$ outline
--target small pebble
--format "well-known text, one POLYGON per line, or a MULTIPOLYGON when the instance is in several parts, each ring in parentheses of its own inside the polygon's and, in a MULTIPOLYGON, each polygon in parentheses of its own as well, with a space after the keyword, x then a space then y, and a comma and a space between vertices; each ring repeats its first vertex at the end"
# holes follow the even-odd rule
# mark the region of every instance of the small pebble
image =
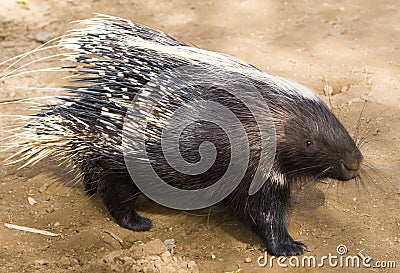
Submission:
POLYGON ((341 93, 343 93, 349 90, 350 86, 349 88, 349 85, 345 85, 347 86, 343 86, 340 90, 341 93))
POLYGON ((348 100, 347 104, 350 106, 354 103, 360 102, 363 100, 359 98, 353 98, 349 100, 348 100))
POLYGON ((41 187, 40 187, 38 191, 41 193, 42 193, 47 189, 48 185, 48 183, 43 184, 41 187))
POLYGON ((167 239, 164 241, 164 245, 167 247, 168 251, 170 251, 173 255, 176 245, 175 239, 167 239))
POLYGON ((50 213, 54 212, 54 210, 55 210, 53 205, 46 209, 47 212, 50 213))
POLYGON ((168 262, 172 255, 171 254, 169 251, 165 251, 167 252, 162 253, 162 256, 161 254, 162 259, 164 262, 168 262))
POLYGON ((33 206, 34 205, 38 202, 32 197, 28 197, 28 203, 33 206))
POLYGON ((189 226, 185 228, 185 234, 188 235, 192 235, 199 231, 200 230, 196 227, 193 227, 189 226))
POLYGON ((36 33, 35 38, 34 36, 35 41, 42 43, 46 43, 47 42, 53 38, 53 35, 50 33, 45 31, 41 31, 41 32, 36 33))
POLYGON ((197 263, 196 265, 195 261, 190 261, 187 263, 187 267, 191 269, 196 269, 197 267, 197 263))
POLYGON ((246 263, 250 263, 252 261, 250 257, 248 257, 244 259, 245 264, 246 263))
POLYGON ((175 239, 166 239, 164 242, 165 246, 167 246, 167 248, 171 247, 175 247, 176 245, 175 239))
POLYGON ((41 265, 39 266, 44 265, 48 264, 48 261, 44 260, 35 260, 34 263, 36 265, 41 265))

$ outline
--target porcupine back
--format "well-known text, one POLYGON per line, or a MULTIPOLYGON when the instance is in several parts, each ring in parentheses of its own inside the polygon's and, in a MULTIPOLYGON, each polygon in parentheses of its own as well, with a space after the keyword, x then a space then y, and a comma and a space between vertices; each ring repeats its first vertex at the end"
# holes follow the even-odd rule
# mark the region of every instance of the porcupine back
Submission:
MULTIPOLYGON (((187 46, 162 32, 156 31, 124 19, 103 15, 97 17, 87 20, 78 21, 84 28, 76 29, 61 38, 57 46, 63 54, 62 63, 70 62, 60 68, 73 74, 73 84, 64 87, 68 92, 68 96, 59 96, 60 103, 43 106, 43 112, 32 116, 31 120, 15 138, 20 151, 12 156, 22 156, 16 161, 23 161, 25 166, 34 163, 51 154, 57 155, 79 167, 87 165, 81 163, 89 160, 95 165, 114 172, 127 172, 123 157, 122 136, 123 120, 127 110, 134 97, 147 83, 161 74, 179 67, 198 67, 207 71, 215 71, 215 78, 210 78, 208 82, 218 81, 225 71, 232 74, 238 73, 250 78, 254 84, 266 87, 271 90, 271 95, 281 101, 286 97, 290 99, 300 95, 315 100, 315 94, 302 86, 278 77, 271 76, 237 59, 219 54, 187 46)), ((186 99, 178 98, 166 90, 164 95, 171 108, 181 105, 197 95, 203 96, 201 88, 192 91, 186 99)), ((237 114, 243 116, 243 109, 237 106, 241 103, 218 92, 211 92, 213 99, 225 100, 238 109, 237 114)), ((256 148, 252 156, 257 157, 256 148)), ((279 109, 274 112, 282 114, 279 109)))

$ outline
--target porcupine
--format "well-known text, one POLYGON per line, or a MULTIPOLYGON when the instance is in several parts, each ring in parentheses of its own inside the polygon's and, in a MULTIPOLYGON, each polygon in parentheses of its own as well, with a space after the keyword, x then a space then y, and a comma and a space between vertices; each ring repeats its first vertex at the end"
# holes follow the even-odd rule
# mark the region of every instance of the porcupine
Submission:
POLYGON ((247 170, 239 185, 223 202, 262 239, 269 253, 275 255, 298 255, 303 253, 305 245, 292 239, 288 232, 287 214, 290 202, 291 183, 304 179, 329 178, 346 181, 359 176, 363 156, 342 124, 313 91, 295 82, 267 74, 250 65, 231 57, 189 46, 163 33, 124 19, 103 15, 80 22, 87 27, 74 30, 60 39, 58 46, 71 64, 59 68, 71 72, 75 75, 74 85, 64 87, 69 96, 59 96, 60 103, 44 105, 41 113, 33 115, 31 120, 15 135, 20 152, 15 153, 30 165, 51 154, 60 156, 73 164, 79 171, 88 194, 97 193, 117 223, 122 227, 137 231, 150 230, 151 221, 137 213, 134 207, 136 198, 141 192, 130 176, 124 160, 122 132, 124 125, 124 119, 133 97, 154 81, 159 83, 158 78, 168 70, 167 78, 180 77, 173 71, 181 67, 201 69, 209 79, 204 86, 189 78, 183 86, 184 92, 174 94, 174 82, 170 81, 152 91, 164 97, 152 114, 152 120, 146 127, 150 133, 145 138, 151 164, 168 183, 186 189, 197 189, 207 187, 221 177, 230 161, 236 159, 230 157, 230 141, 217 125, 211 122, 197 122, 187 127, 180 137, 181 142, 180 152, 187 161, 196 162, 200 157, 198 149, 201 142, 210 141, 215 145, 217 152, 215 163, 204 174, 192 175, 181 174, 170 167, 164 158, 160 140, 162 128, 167 124, 172 112, 198 98, 217 102, 231 109, 244 126, 248 139, 250 151, 247 170), (265 176, 265 182, 255 194, 249 195, 248 190, 260 159, 261 140, 256 121, 244 103, 218 86, 221 78, 228 77, 230 81, 236 76, 241 77, 254 86, 268 105, 268 113, 275 127, 276 152, 272 168, 265 176))

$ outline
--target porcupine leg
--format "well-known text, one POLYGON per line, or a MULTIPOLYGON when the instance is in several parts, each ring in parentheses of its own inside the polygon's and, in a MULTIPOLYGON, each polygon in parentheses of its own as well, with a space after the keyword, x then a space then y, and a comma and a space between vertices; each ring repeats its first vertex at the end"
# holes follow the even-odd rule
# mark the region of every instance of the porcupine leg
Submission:
POLYGON ((239 194, 234 197, 233 202, 235 210, 242 219, 248 219, 246 221, 263 241, 269 254, 277 256, 283 256, 298 255, 302 254, 305 247, 304 243, 294 241, 288 232, 287 224, 288 212, 290 197, 290 189, 288 185, 281 185, 267 181, 262 189, 252 196, 249 196, 247 191, 239 191, 239 194), (243 203, 243 192, 246 194, 246 199, 243 203))
POLYGON ((136 199, 140 192, 133 182, 130 178, 123 178, 110 176, 99 183, 98 188, 98 192, 100 197, 108 209, 112 217, 115 219, 116 223, 125 228, 137 231, 145 231, 151 229, 151 221, 147 218, 141 216, 136 212, 134 207, 136 199))
POLYGON ((290 189, 289 185, 282 185, 271 183, 262 194, 263 202, 261 202, 260 210, 254 216, 256 224, 256 231, 263 240, 266 246, 266 250, 271 254, 277 256, 287 256, 304 254, 303 253, 305 246, 302 242, 294 241, 288 231, 288 212, 290 201, 290 189))
POLYGON ((151 223, 150 219, 141 216, 136 212, 134 207, 137 196, 141 193, 129 176, 130 175, 116 175, 111 174, 102 177, 101 181, 98 182, 97 189, 99 195, 117 224, 125 228, 137 231, 148 231, 151 227, 151 223))

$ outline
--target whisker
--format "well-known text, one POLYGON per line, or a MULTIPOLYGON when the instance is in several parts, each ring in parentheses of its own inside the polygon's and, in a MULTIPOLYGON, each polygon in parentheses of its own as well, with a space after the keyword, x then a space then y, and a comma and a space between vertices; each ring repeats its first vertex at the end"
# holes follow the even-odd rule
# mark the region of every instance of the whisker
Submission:
POLYGON ((357 144, 357 139, 360 129, 361 123, 361 119, 365 109, 368 101, 366 100, 364 100, 364 102, 363 107, 361 111, 358 119, 357 122, 355 133, 353 137, 353 138, 357 144))
POLYGON ((294 174, 300 171, 314 168, 316 166, 306 166, 308 167, 304 167, 293 170, 286 173, 287 174, 294 174))
POLYGON ((381 173, 381 172, 373 163, 366 161, 364 161, 363 165, 364 163, 364 167, 365 166, 371 170, 375 173, 381 173))
POLYGON ((316 175, 314 179, 315 179, 315 180, 319 178, 324 174, 333 168, 334 167, 330 166, 328 167, 321 172, 317 175, 316 175))

